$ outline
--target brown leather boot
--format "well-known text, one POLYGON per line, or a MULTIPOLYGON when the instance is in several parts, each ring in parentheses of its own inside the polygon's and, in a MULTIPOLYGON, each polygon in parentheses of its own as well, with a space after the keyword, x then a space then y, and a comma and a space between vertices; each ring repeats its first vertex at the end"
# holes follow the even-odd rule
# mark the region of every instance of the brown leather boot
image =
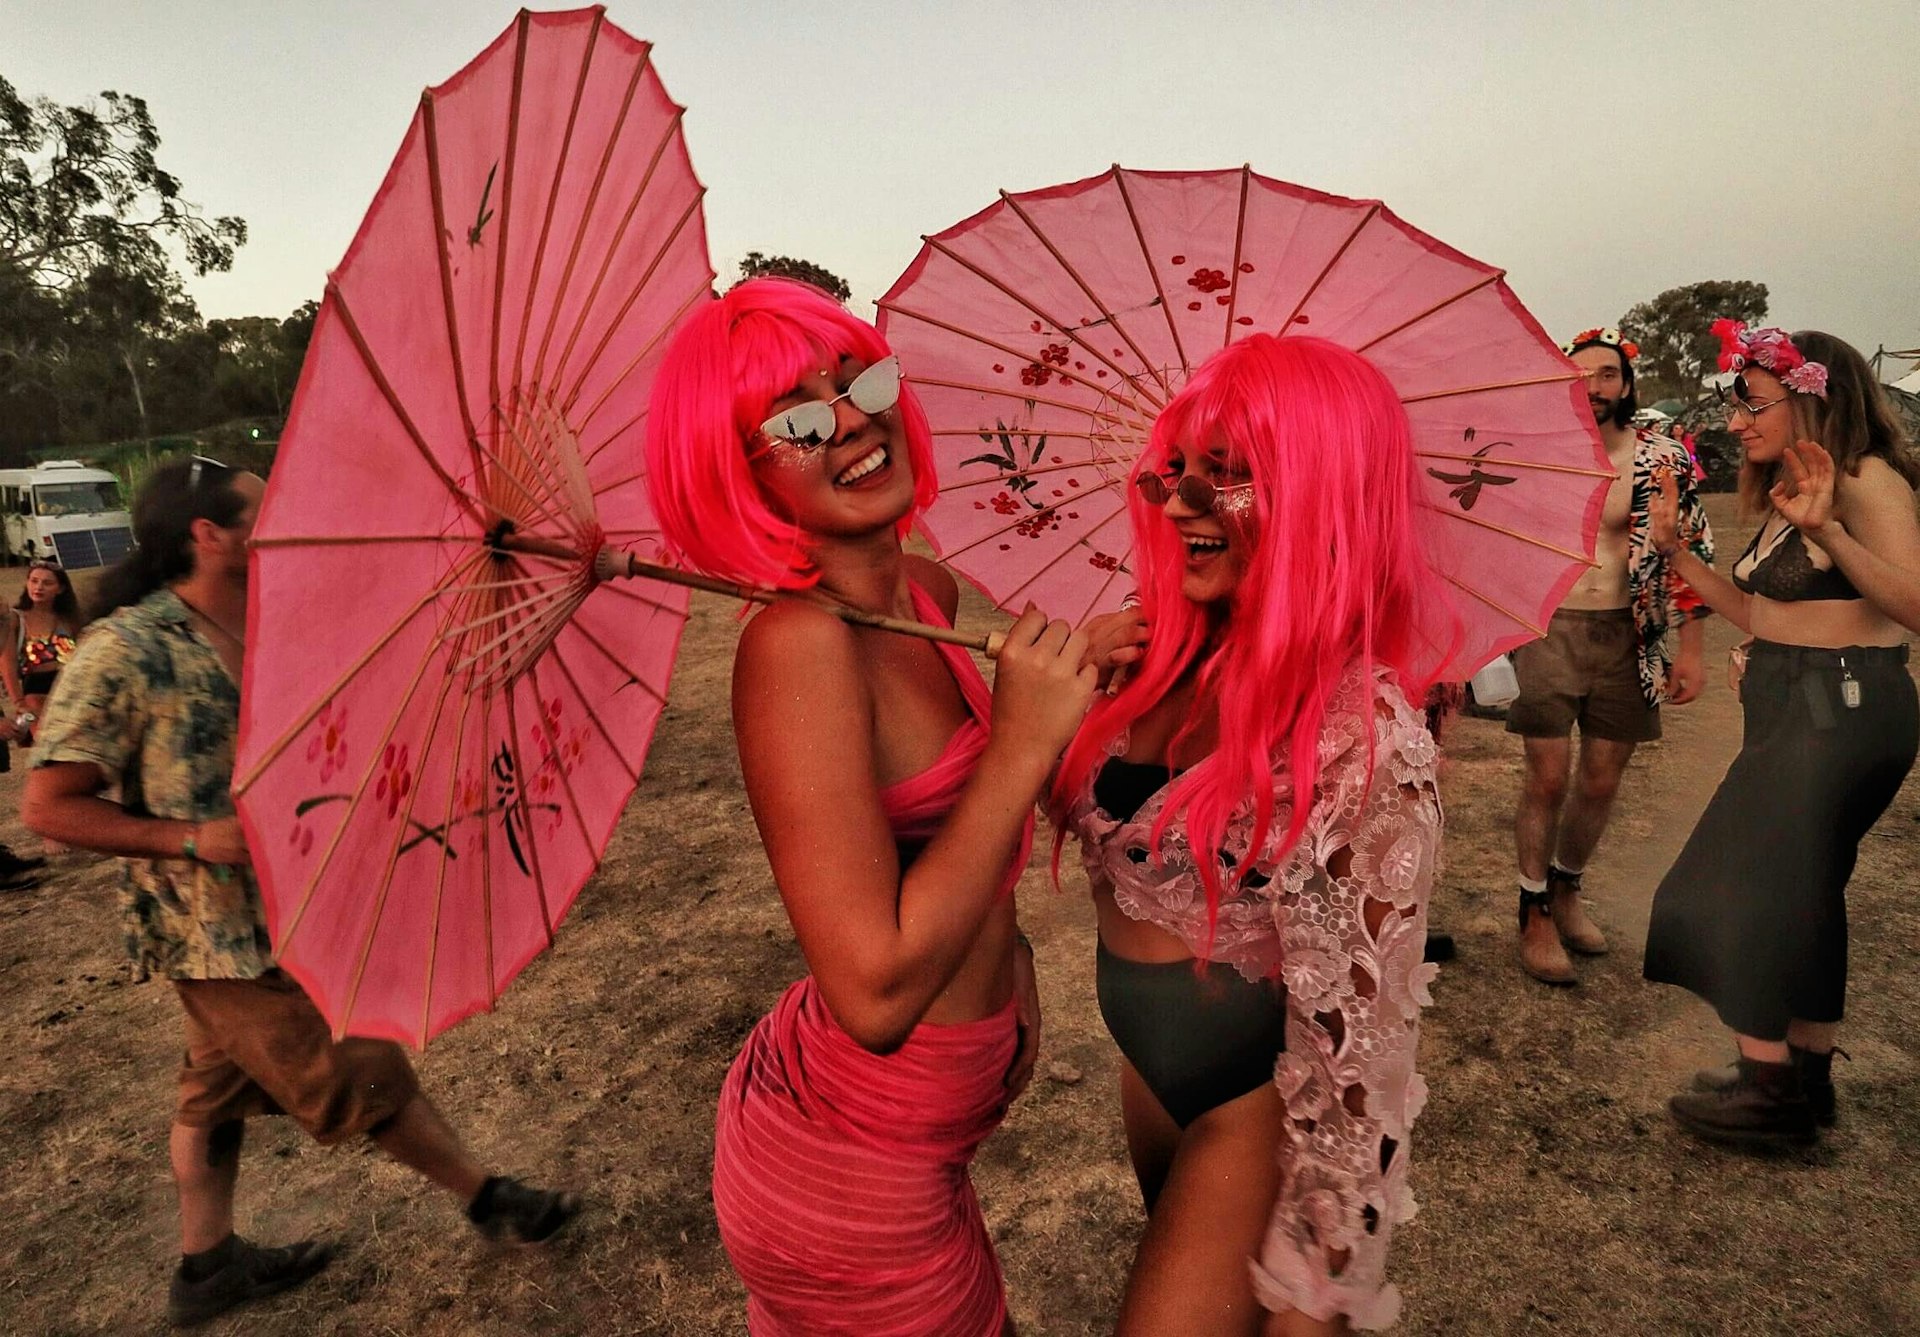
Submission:
POLYGON ((1519 899, 1520 959, 1523 969, 1535 979, 1557 986, 1570 986, 1578 981, 1574 967, 1563 945, 1551 912, 1551 893, 1534 893, 1521 889, 1519 899))
POLYGON ((1711 1091, 1688 1091, 1672 1097, 1667 1104, 1674 1118, 1691 1133, 1718 1141, 1762 1145, 1810 1142, 1817 1134, 1815 1113, 1808 1102, 1798 1069, 1793 1062, 1771 1063, 1742 1057, 1736 1060, 1736 1080, 1731 1086, 1711 1091))
POLYGON ((1607 952, 1608 944, 1604 934, 1588 915, 1580 899, 1581 877, 1550 866, 1547 877, 1552 919, 1565 946, 1584 955, 1601 955, 1607 952))
MULTIPOLYGON (((1834 1127, 1837 1122, 1837 1101, 1831 1074, 1833 1057, 1837 1054, 1850 1060, 1850 1054, 1838 1047, 1823 1053, 1814 1053, 1789 1044, 1791 1061, 1800 1073, 1802 1088, 1816 1123, 1822 1127, 1834 1127)), ((1718 1068, 1705 1069, 1695 1073, 1690 1088, 1696 1092, 1724 1092, 1737 1085, 1741 1077, 1741 1070, 1737 1061, 1718 1068)))

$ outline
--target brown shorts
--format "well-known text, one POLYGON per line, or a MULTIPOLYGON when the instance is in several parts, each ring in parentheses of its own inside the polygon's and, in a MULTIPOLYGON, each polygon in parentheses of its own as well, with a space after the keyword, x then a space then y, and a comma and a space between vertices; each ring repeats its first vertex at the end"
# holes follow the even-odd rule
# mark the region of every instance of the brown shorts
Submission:
POLYGON ((202 1128, 258 1115, 288 1115, 321 1144, 328 1145, 368 1131, 398 1113, 419 1090, 406 1054, 393 1042, 356 1038, 335 1042, 322 1015, 293 978, 277 970, 256 980, 175 980, 186 1015, 187 1052, 180 1072, 176 1123, 202 1128))
POLYGON ((1546 638, 1523 645, 1511 654, 1520 693, 1507 709, 1506 730, 1525 737, 1566 738, 1577 722, 1583 737, 1630 743, 1647 742, 1662 736, 1658 708, 1647 705, 1637 672, 1638 640, 1631 610, 1560 610, 1553 615, 1546 638))

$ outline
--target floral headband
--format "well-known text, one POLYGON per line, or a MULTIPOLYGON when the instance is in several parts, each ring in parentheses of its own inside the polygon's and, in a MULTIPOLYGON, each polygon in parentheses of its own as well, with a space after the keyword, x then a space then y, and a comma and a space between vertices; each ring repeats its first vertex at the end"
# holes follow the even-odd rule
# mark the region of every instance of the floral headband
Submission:
POLYGON ((1722 372, 1738 372, 1751 364, 1774 373, 1789 390, 1826 398, 1828 370, 1824 364, 1810 361, 1796 348, 1787 332, 1777 327, 1750 328, 1742 321, 1722 319, 1713 323, 1710 330, 1722 342, 1717 364, 1722 372))
POLYGON ((1637 343, 1624 339, 1618 329, 1610 327, 1596 327, 1581 332, 1561 345, 1561 352, 1570 357, 1582 347, 1598 345, 1616 349, 1629 361, 1637 358, 1639 350, 1637 343))

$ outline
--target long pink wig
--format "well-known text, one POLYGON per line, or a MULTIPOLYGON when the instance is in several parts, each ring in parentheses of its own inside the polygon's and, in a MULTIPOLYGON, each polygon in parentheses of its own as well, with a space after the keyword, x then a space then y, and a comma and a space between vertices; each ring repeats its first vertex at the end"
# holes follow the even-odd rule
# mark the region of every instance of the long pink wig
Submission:
MULTIPOLYGON (((646 441, 647 484, 666 540, 693 566, 712 575, 765 588, 803 588, 815 582, 807 534, 771 506, 753 477, 748 453, 774 402, 807 374, 851 356, 872 364, 891 352, 875 329, 811 286, 779 277, 743 282, 689 320, 669 346, 651 394, 646 441)), ((899 527, 902 537, 938 493, 928 422, 909 382, 904 384, 896 413, 901 414, 915 486, 914 507, 899 527)))
MULTIPOLYGON (((1450 604, 1431 560, 1408 418, 1389 381, 1363 357, 1322 338, 1255 334, 1210 357, 1160 415, 1133 474, 1162 469, 1172 444, 1193 456, 1218 442, 1254 483, 1253 544, 1246 569, 1226 610, 1193 604, 1180 593, 1187 550, 1164 510, 1127 489, 1142 611, 1153 629, 1146 654, 1122 692, 1097 703, 1063 759, 1051 797, 1056 818, 1083 791, 1112 741, 1165 696, 1198 660, 1199 689, 1218 709, 1216 750, 1177 780, 1152 834, 1156 851, 1169 821, 1182 819, 1208 896, 1210 927, 1222 893, 1219 856, 1232 813, 1245 804, 1253 816, 1251 851, 1267 850, 1277 805, 1296 796, 1278 853, 1291 849, 1305 827, 1319 774, 1318 739, 1330 700, 1351 665, 1390 667, 1413 702, 1423 700, 1430 668, 1448 657, 1418 629, 1445 625, 1450 604), (1275 795, 1275 761, 1283 761, 1291 792, 1275 795)), ((1236 883, 1253 871, 1251 858, 1233 873, 1236 883)))

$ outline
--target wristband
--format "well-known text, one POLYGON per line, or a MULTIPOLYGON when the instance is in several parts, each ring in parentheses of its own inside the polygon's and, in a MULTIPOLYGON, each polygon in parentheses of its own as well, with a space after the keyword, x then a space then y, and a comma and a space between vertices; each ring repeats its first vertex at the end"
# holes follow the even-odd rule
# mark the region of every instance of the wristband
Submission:
POLYGON ((191 827, 182 844, 181 857, 189 861, 198 862, 197 839, 200 829, 197 823, 191 827))

